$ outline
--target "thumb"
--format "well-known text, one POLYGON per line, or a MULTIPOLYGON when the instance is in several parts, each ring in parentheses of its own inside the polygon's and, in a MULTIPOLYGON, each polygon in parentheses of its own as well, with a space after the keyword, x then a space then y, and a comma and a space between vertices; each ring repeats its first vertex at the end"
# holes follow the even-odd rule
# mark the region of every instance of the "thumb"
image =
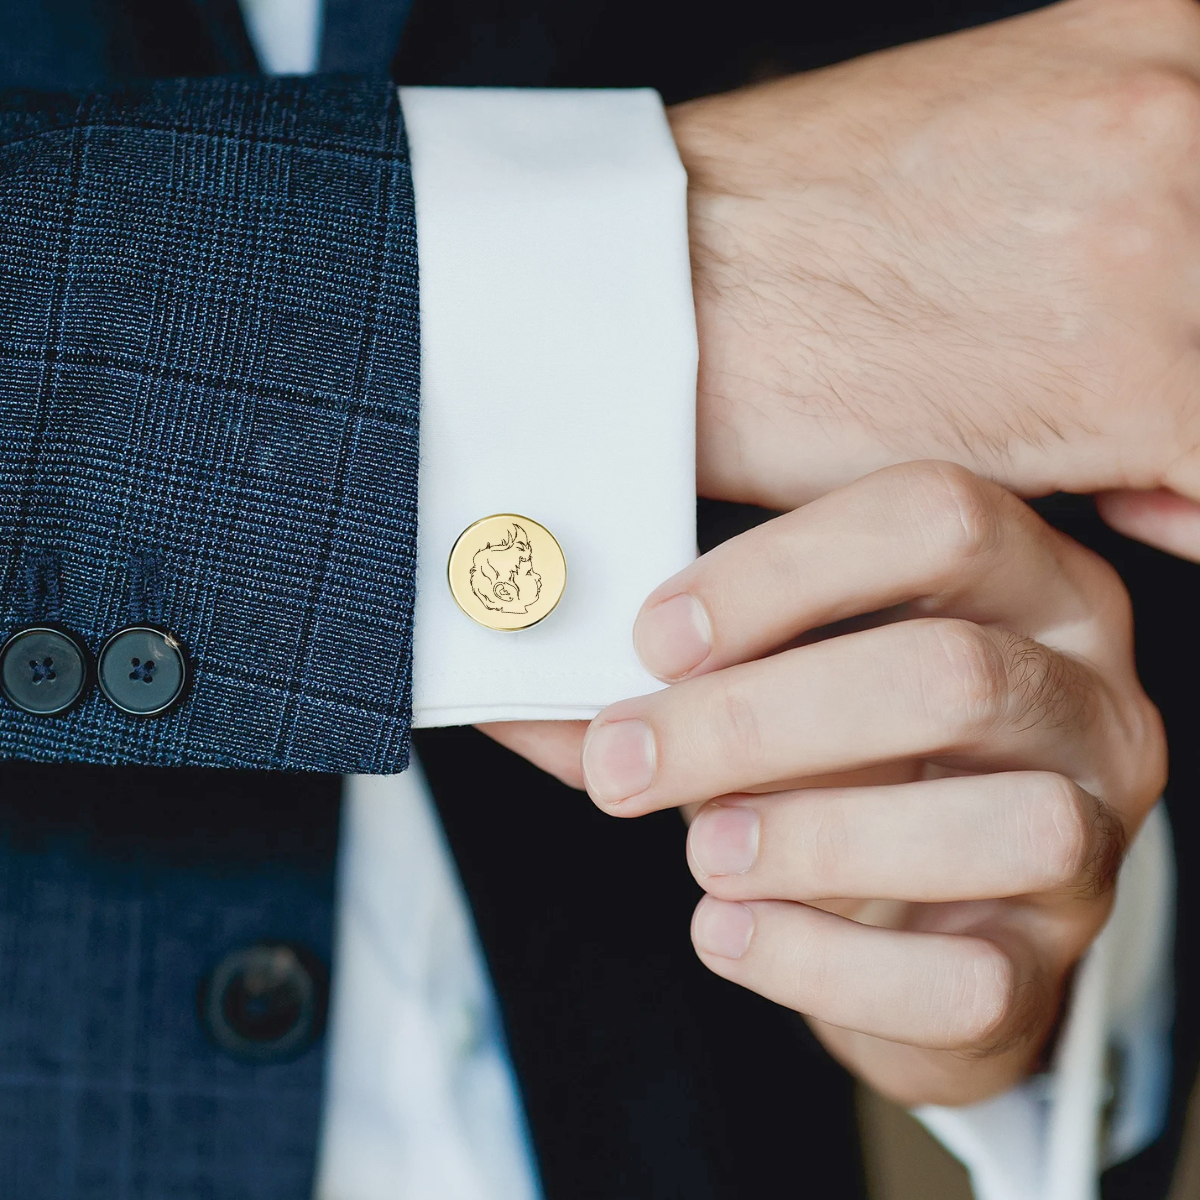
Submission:
POLYGON ((1147 491, 1121 490, 1101 493, 1096 497, 1097 508, 1104 521, 1118 532, 1183 558, 1200 562, 1200 504, 1166 489, 1147 491))

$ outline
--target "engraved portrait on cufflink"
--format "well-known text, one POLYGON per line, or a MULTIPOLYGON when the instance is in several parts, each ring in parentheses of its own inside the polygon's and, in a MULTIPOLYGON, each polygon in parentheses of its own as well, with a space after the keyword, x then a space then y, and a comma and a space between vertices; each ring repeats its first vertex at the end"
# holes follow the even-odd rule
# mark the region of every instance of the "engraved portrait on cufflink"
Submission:
POLYGON ((494 630, 515 631, 529 628, 545 619, 557 607, 566 586, 566 564, 562 548, 551 532, 538 521, 518 513, 497 513, 474 522, 456 539, 447 564, 447 579, 451 593, 460 610, 478 624, 494 630))
POLYGON ((525 529, 513 522, 499 543, 489 542, 473 555, 469 578, 472 591, 484 606, 493 611, 517 615, 525 614, 541 595, 542 578, 534 569, 531 543, 525 529))

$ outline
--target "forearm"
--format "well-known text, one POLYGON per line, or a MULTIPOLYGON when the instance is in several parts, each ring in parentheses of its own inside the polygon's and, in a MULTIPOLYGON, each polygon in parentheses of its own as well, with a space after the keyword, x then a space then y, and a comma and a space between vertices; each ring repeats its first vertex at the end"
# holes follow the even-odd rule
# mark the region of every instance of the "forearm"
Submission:
POLYGON ((690 178, 690 216, 700 349, 698 477, 702 494, 787 508, 882 466, 922 456, 954 460, 1025 494, 1165 485, 1195 497, 1194 450, 1200 443, 1189 279, 1200 245, 1189 198, 1200 192, 1200 171, 1190 150, 1200 123, 1200 10, 1183 0, 1072 0, 1028 15, 673 108, 672 127, 690 178))

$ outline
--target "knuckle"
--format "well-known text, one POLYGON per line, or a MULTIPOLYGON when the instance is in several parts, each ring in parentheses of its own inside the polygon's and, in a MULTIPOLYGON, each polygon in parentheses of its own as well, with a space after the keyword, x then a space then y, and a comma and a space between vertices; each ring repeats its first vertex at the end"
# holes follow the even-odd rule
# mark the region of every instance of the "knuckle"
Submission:
POLYGON ((1128 848, 1128 836, 1124 826, 1114 811, 1100 801, 1096 801, 1093 819, 1093 831, 1091 851, 1080 875, 1080 890, 1086 897, 1099 897, 1109 894, 1115 889, 1120 869, 1128 848))
POLYGON ((927 714, 958 742, 973 743, 994 733, 1001 724, 1018 733, 1039 726, 1062 730, 1082 728, 1095 721, 1101 701, 1089 671, 1074 660, 1031 639, 1004 630, 986 629, 967 620, 935 618, 911 623, 925 628, 919 634, 918 658, 924 670, 918 674, 927 714))
POLYGON ((1005 632, 998 635, 1003 647, 1001 651, 1007 666, 1008 718, 1014 729, 1021 731, 1041 725, 1051 729, 1065 730, 1085 727, 1095 719, 1100 698, 1088 671, 1073 660, 1030 639, 1005 632))
POLYGON ((1115 641, 1119 638, 1119 643, 1131 643, 1134 617, 1132 600, 1123 580, 1114 566, 1093 551, 1080 547, 1079 563, 1087 594, 1099 616, 1115 641))
POLYGON ((995 547, 1000 539, 1000 525, 995 487, 962 466, 950 462, 924 461, 904 465, 900 470, 901 481, 915 514, 915 521, 922 535, 949 570, 979 557, 995 547))
POLYGON ((1114 811, 1101 801, 1082 793, 1085 799, 1081 806, 1081 820, 1087 824, 1087 839, 1075 875, 1067 878, 1070 888, 1083 898, 1097 898, 1111 893, 1115 888, 1120 869, 1128 848, 1128 837, 1124 825, 1114 811))
POLYGON ((944 618, 912 622, 917 640, 917 658, 924 668, 913 675, 921 690, 919 701, 929 718, 956 740, 969 742, 986 735, 1003 716, 1007 705, 1008 670, 995 639, 980 627, 968 621, 944 618))
POLYGON ((1029 774, 1029 792, 1024 796, 1029 806, 1029 840, 1043 886, 1092 900, 1113 891, 1128 845, 1128 835, 1124 825, 1113 809, 1065 776, 1047 772, 1029 774))
POLYGON ((1168 744, 1162 715, 1149 697, 1141 693, 1134 707, 1136 731, 1134 740, 1141 750, 1135 757, 1142 764, 1140 785, 1129 790, 1147 810, 1161 796, 1166 787, 1168 779, 1168 744))
POLYGON ((1112 765, 1115 782, 1113 794, 1121 797, 1121 808, 1138 818, 1150 809, 1166 788, 1168 773, 1168 746, 1162 715, 1134 679, 1130 687, 1136 691, 1127 698, 1121 712, 1119 744, 1121 748, 1112 765))
POLYGON ((950 1039, 959 1050, 982 1057, 998 1053, 1009 1044, 1023 1003, 1022 988, 1018 987, 1013 963, 995 943, 971 939, 962 972, 961 998, 955 1012, 955 1026, 950 1039))
POLYGON ((967 1060, 982 1060, 1000 1056, 1023 1044, 1036 1040, 1048 1021, 1047 992, 1045 981, 1038 973, 1020 980, 1014 961, 997 945, 987 941, 976 941, 970 967, 957 1043, 953 1048, 967 1060))
POLYGON ((1042 863, 1048 883, 1067 887, 1079 878, 1092 854, 1092 822, 1094 805, 1088 802, 1092 799, 1065 776, 1053 774, 1038 777, 1034 816, 1034 844, 1042 863))

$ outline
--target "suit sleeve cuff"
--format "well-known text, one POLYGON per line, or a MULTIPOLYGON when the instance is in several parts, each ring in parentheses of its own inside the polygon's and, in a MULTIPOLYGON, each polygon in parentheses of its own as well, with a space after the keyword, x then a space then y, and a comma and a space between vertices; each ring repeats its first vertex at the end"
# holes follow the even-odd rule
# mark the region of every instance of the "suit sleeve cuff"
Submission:
POLYGON ((687 242, 686 182, 658 96, 650 91, 401 88, 412 158, 421 280, 422 410, 413 723, 424 727, 495 720, 589 718, 613 700, 658 688, 633 655, 630 627, 646 594, 695 555, 694 447, 696 339, 687 242), (477 623, 457 605, 447 583, 448 556, 460 534, 476 520, 502 513, 524 514, 553 533, 567 560, 567 584, 560 603, 544 621, 519 632, 499 632, 477 623))

